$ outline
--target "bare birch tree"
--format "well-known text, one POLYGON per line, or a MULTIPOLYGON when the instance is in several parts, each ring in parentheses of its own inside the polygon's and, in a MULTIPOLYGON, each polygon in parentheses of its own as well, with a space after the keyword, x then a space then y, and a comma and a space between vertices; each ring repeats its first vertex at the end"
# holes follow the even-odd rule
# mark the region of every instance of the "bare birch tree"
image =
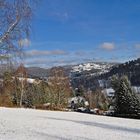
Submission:
POLYGON ((15 51, 17 54, 22 50, 22 46, 26 44, 23 43, 23 39, 25 39, 27 45, 27 38, 29 37, 30 29, 30 22, 32 15, 32 8, 34 1, 32 0, 0 0, 0 58, 7 59, 8 56, 9 58, 15 55, 15 51))
POLYGON ((20 84, 19 83, 18 88, 21 90, 19 91, 20 93, 19 97, 20 96, 19 106, 22 107, 24 92, 25 94, 25 87, 27 83, 27 73, 25 68, 23 64, 21 64, 18 68, 15 75, 17 76, 15 76, 15 80, 17 80, 20 84))

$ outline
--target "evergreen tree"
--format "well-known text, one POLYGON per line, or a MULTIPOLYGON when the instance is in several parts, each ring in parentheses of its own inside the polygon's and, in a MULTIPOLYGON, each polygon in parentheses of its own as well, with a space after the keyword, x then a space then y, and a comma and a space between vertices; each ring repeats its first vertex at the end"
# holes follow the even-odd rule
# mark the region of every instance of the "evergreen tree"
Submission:
POLYGON ((125 76, 123 76, 119 79, 115 79, 118 81, 114 82, 116 81, 111 82, 114 84, 113 87, 115 91, 115 112, 118 114, 136 114, 140 113, 140 100, 138 96, 132 91, 130 82, 129 81, 127 77, 125 76))

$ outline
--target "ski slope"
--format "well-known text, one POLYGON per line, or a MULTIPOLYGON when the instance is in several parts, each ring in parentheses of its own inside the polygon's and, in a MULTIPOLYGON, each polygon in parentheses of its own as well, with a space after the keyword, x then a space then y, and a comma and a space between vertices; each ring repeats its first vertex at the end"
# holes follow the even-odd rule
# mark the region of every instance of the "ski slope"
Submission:
POLYGON ((32 109, 0 108, 0 140, 140 140, 140 120, 126 119, 109 117, 85 114, 73 112, 68 112, 50 111, 34 110, 32 109))

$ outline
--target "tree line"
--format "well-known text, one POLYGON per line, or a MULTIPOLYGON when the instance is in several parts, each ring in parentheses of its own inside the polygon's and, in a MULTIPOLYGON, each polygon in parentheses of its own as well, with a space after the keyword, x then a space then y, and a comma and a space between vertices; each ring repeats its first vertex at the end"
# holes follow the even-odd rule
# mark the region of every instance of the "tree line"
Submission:
POLYGON ((52 68, 50 71, 50 75, 47 81, 39 80, 40 79, 35 79, 34 82, 29 82, 29 78, 27 76, 26 68, 22 65, 20 65, 17 70, 13 73, 7 72, 4 73, 3 81, 1 83, 0 102, 1 107, 2 106, 6 106, 29 107, 35 107, 39 108, 43 107, 43 104, 48 103, 49 103, 49 106, 47 106, 51 109, 58 109, 65 108, 67 105, 68 100, 66 100, 70 97, 71 93, 71 89, 69 81, 69 79, 66 75, 65 77, 64 70, 61 68, 52 68))

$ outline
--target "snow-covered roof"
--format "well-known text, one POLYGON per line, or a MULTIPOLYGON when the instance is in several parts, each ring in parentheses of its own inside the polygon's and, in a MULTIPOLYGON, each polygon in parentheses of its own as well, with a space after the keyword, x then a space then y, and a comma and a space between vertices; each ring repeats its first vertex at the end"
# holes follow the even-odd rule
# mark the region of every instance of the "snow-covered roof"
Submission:
MULTIPOLYGON (((35 79, 30 78, 26 78, 27 82, 32 84, 33 83, 35 82, 35 79)), ((26 79, 24 78, 18 77, 20 78, 17 78, 21 81, 26 79)))
POLYGON ((80 96, 76 97, 69 98, 68 102, 71 103, 73 100, 74 103, 78 103, 78 101, 81 102, 83 100, 85 100, 85 98, 80 96))
POLYGON ((109 97, 115 96, 114 95, 115 92, 114 89, 111 88, 107 88, 102 91, 104 93, 109 97))
POLYGON ((140 86, 132 86, 132 90, 133 90, 135 91, 133 92, 140 93, 140 86))

